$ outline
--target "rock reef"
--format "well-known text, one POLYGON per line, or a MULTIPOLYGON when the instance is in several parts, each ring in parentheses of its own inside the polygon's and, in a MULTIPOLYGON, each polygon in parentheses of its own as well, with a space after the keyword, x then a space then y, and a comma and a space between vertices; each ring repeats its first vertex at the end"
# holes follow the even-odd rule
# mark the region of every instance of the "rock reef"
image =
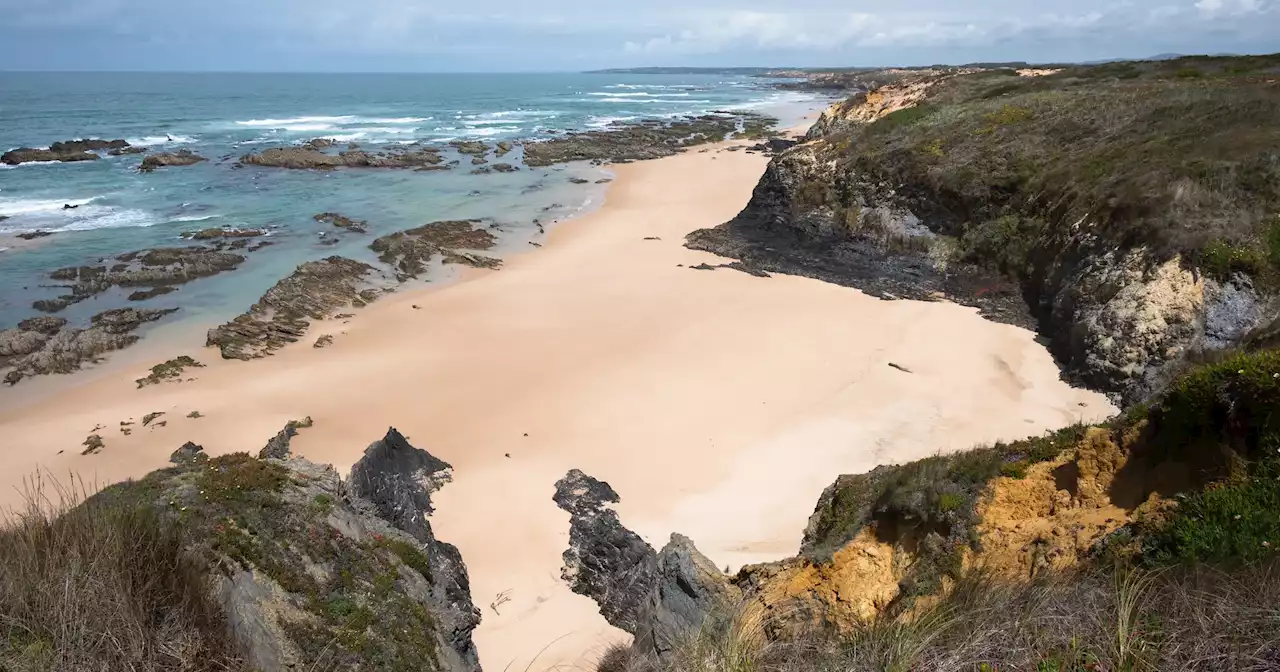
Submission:
POLYGON ((273 148, 241 157, 240 162, 246 165, 292 169, 329 170, 340 168, 406 168, 439 167, 443 160, 438 149, 427 147, 405 147, 373 152, 356 149, 333 153, 328 153, 312 146, 273 148))
MULTIPOLYGON (((49 277, 54 280, 73 283, 65 286, 70 292, 53 299, 37 300, 32 306, 43 312, 57 312, 115 287, 133 287, 150 288, 147 292, 134 294, 133 300, 142 300, 165 293, 174 287, 199 278, 208 277, 237 268, 246 258, 241 255, 201 246, 172 248, 157 248, 126 253, 113 258, 111 265, 68 267, 53 271, 49 277)), ((205 238, 222 237, 226 230, 217 229, 200 232, 205 238)))
POLYGON ((500 259, 474 254, 464 250, 489 250, 496 244, 496 237, 487 230, 477 227, 479 220, 453 220, 430 223, 421 227, 398 232, 376 239, 370 246, 382 262, 392 266, 401 281, 417 278, 426 271, 427 264, 437 255, 441 256, 444 263, 463 264, 481 268, 498 268, 501 264, 500 259))
POLYGON ((187 166, 206 161, 207 159, 189 150, 184 149, 173 153, 163 153, 148 155, 142 161, 139 168, 140 172, 151 172, 158 168, 170 166, 187 166))
POLYGON ((96 160, 102 158, 94 152, 109 150, 121 150, 129 147, 129 143, 124 140, 85 139, 55 142, 46 149, 36 149, 24 147, 8 151, 0 156, 0 163, 11 165, 34 162, 72 162, 96 160))
POLYGON ((224 358, 247 360, 268 356, 278 349, 303 338, 311 321, 326 319, 346 308, 363 306, 377 298, 381 291, 371 286, 377 282, 376 269, 364 263, 342 257, 333 256, 321 260, 302 263, 291 275, 274 284, 247 312, 218 327, 209 330, 206 345, 219 348, 224 358))
POLYGON ((0 331, 0 369, 9 369, 4 378, 5 384, 14 385, 26 378, 39 375, 71 373, 80 369, 84 364, 99 362, 103 354, 130 346, 140 339, 134 332, 144 324, 158 320, 178 309, 156 310, 123 308, 106 311, 93 316, 87 328, 69 328, 65 319, 54 317, 38 317, 20 322, 17 328, 0 331))

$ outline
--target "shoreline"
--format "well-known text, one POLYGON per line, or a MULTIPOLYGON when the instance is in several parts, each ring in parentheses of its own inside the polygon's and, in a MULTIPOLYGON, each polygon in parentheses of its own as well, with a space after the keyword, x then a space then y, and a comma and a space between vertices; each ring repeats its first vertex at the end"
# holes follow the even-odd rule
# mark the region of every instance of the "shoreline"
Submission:
MULTIPOLYGON (((40 467, 56 477, 76 471, 103 485, 164 466, 172 449, 190 439, 212 455, 257 449, 287 421, 311 415, 316 424, 293 440, 295 453, 345 472, 368 444, 396 425, 415 445, 454 465, 454 481, 436 493, 431 521, 439 539, 458 545, 471 576, 472 596, 485 618, 474 636, 484 665, 494 669, 573 665, 627 636, 605 623, 593 601, 571 593, 559 576, 569 519, 550 499, 556 482, 571 467, 611 482, 623 498, 618 509, 624 523, 658 548, 672 531, 687 534, 718 564, 734 566, 792 555, 818 495, 837 475, 1029 434, 1111 414, 1106 398, 1061 383, 1056 365, 1031 332, 986 321, 970 309, 948 303, 884 302, 853 290, 793 276, 758 278, 732 270, 698 271, 689 266, 724 259, 683 247, 683 234, 727 221, 745 205, 769 157, 725 150, 724 142, 667 158, 610 167, 616 175, 600 207, 549 228, 544 247, 509 256, 501 272, 461 268, 456 281, 400 291, 376 301, 349 322, 314 323, 306 338, 263 361, 222 361, 213 348, 189 347, 152 355, 152 364, 186 353, 207 364, 191 382, 134 389, 133 380, 146 372, 125 366, 18 408, 0 411, 0 428, 22 454, 5 454, 5 504, 11 504, 21 479, 40 467), (117 422, 164 410, 168 426, 119 433, 117 422), (80 456, 78 444, 98 424, 106 445, 98 455, 80 456), (316 351, 309 344, 322 334, 335 334, 334 346, 316 351), (512 600, 497 610, 488 605, 506 590, 512 600), (886 364, 905 363, 914 373, 904 373, 886 364), (205 419, 184 418, 197 409, 205 419)), ((159 351, 144 339, 136 352, 159 351)))

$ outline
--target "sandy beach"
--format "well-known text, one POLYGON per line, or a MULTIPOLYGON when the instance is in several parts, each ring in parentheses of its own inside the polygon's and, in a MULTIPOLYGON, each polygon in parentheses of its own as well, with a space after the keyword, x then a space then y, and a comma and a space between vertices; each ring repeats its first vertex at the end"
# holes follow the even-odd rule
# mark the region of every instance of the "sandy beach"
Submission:
POLYGON ((315 325, 306 340, 262 362, 227 362, 195 340, 186 347, 144 341, 129 354, 145 353, 148 366, 186 353, 209 366, 192 371, 194 381, 135 389, 147 366, 87 377, 65 390, 23 403, 23 385, 0 391, 0 503, 13 504, 25 478, 38 471, 63 479, 71 472, 103 485, 165 466, 170 452, 187 440, 202 444, 210 454, 257 450, 288 420, 310 416, 316 424, 294 440, 294 452, 345 471, 391 425, 454 467, 454 482, 435 495, 434 531, 461 549, 484 620, 474 638, 488 670, 590 669, 592 656, 626 635, 606 624, 591 600, 572 594, 560 579, 561 554, 567 546, 568 516, 552 503, 553 483, 573 467, 610 482, 622 496, 621 519, 659 548, 676 530, 691 537, 712 560, 730 567, 794 555, 819 493, 839 475, 1105 417, 1115 411, 1103 396, 1063 384, 1052 358, 1029 331, 985 321, 973 310, 952 304, 878 300, 851 289, 796 277, 761 278, 728 269, 708 271, 689 268, 717 258, 682 247, 685 233, 727 221, 745 206, 768 158, 720 147, 619 167, 602 209, 553 229, 544 248, 512 257, 500 272, 469 271, 453 285, 391 294, 348 321, 315 325), (120 433, 119 424, 153 412, 168 425, 120 433), (82 457, 80 443, 94 431, 106 441, 100 453, 82 457), (336 336, 332 347, 313 350, 311 343, 324 332, 336 336), (500 592, 511 600, 491 609, 500 592))

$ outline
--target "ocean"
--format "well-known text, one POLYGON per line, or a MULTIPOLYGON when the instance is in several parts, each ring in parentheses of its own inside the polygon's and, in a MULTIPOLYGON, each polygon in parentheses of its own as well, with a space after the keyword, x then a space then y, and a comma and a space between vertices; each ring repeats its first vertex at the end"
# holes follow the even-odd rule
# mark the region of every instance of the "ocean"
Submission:
POLYGON ((609 168, 575 165, 472 176, 468 166, 437 172, 362 169, 318 172, 262 168, 232 169, 237 158, 251 152, 323 137, 371 148, 419 142, 526 140, 562 131, 600 129, 614 122, 697 114, 722 109, 750 109, 778 117, 784 126, 794 124, 816 104, 814 94, 777 90, 758 78, 706 75, 546 74, 350 74, 0 73, 0 151, 79 138, 122 138, 155 151, 191 150, 210 160, 193 166, 164 168, 146 175, 136 170, 142 156, 107 157, 93 162, 0 166, 0 329, 37 314, 31 302, 63 293, 48 277, 49 271, 149 247, 182 245, 182 232, 214 227, 270 228, 273 245, 252 253, 238 271, 188 283, 172 294, 131 305, 117 288, 58 313, 77 324, 106 309, 128 305, 160 308, 181 306, 180 319, 212 323, 238 314, 303 261, 337 254, 370 261, 373 237, 439 220, 475 218, 491 220, 504 233, 498 253, 527 249, 539 221, 551 224, 600 204, 609 168), (322 245, 320 233, 334 229, 317 224, 312 216, 328 210, 369 222, 368 235, 343 237, 338 245, 322 245), (45 230, 56 234, 30 242, 15 240, 14 233, 45 230), (570 177, 587 178, 587 185, 570 184, 570 177))

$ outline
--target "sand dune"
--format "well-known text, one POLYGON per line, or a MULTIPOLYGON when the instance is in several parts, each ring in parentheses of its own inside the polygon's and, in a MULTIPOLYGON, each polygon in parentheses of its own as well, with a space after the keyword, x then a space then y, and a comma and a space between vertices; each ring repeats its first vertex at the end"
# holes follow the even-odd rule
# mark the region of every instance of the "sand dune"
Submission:
POLYGON ((475 602, 486 612, 475 638, 486 669, 542 670, 559 664, 589 669, 582 661, 623 635, 603 622, 591 600, 570 593, 558 577, 569 521, 551 500, 555 480, 574 467, 611 482, 622 495, 621 517, 658 547, 673 530, 688 534, 716 562, 734 567, 793 554, 818 495, 837 475, 1106 416, 1113 410, 1103 397, 1060 383, 1056 366, 1030 332, 986 321, 956 304, 879 301, 857 291, 796 277, 759 278, 731 270, 701 271, 688 267, 715 258, 681 246, 687 231, 722 223, 742 209, 767 161, 765 157, 715 149, 620 167, 602 210, 553 229, 545 248, 512 258, 500 272, 470 272, 455 285, 388 296, 345 324, 318 324, 312 334, 334 333, 334 346, 316 351, 308 341, 259 363, 223 362, 212 349, 143 343, 151 364, 185 353, 210 364, 191 382, 134 389, 145 367, 97 376, 19 408, 21 385, 0 395, 1 501, 13 502, 23 477, 38 469, 110 483, 163 466, 173 448, 190 439, 214 454, 258 448, 288 420, 310 415, 316 423, 293 443, 296 452, 345 470, 390 424, 455 467, 455 482, 440 491, 433 523, 440 538, 459 545, 470 571, 475 602), (162 410, 167 426, 121 435, 119 422, 162 410), (81 456, 79 444, 97 425, 106 445, 98 455, 81 456), (511 601, 490 609, 501 592, 511 601))

